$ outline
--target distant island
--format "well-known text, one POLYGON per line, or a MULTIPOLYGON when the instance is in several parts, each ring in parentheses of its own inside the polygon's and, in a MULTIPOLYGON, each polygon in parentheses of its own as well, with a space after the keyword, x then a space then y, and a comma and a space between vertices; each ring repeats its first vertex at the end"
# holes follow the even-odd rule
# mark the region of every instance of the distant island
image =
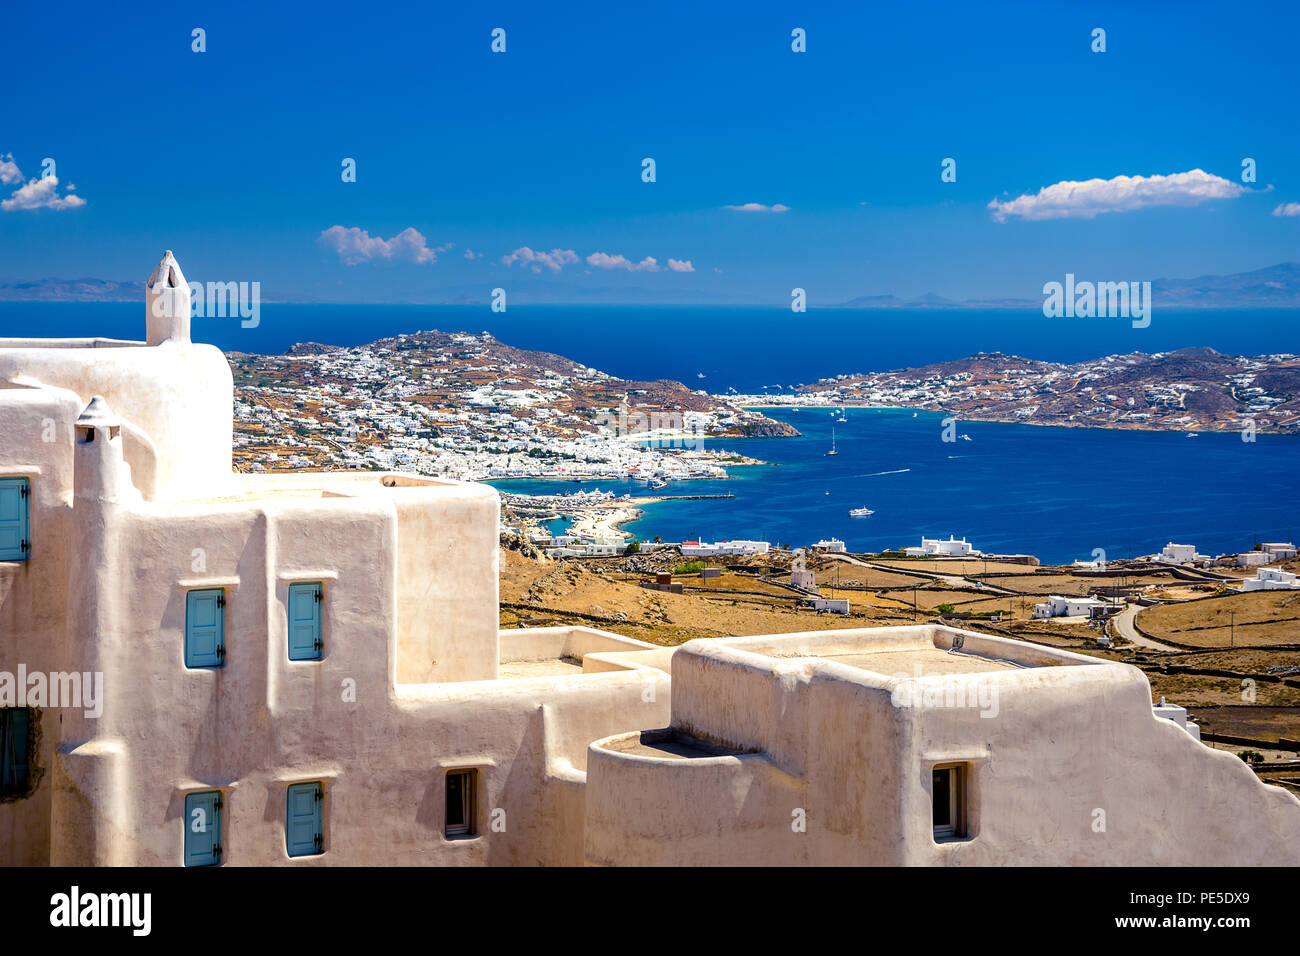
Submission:
MULTIPOLYGON (((1154 307, 1170 309, 1300 309, 1300 263, 1286 262, 1253 271, 1226 275, 1207 275, 1189 279, 1163 278, 1152 280, 1154 307)), ((632 288, 619 289, 604 286, 558 285, 547 280, 521 277, 509 282, 513 303, 528 305, 730 305, 772 305, 777 304, 733 301, 731 297, 699 290, 632 288)), ((51 278, 34 280, 0 281, 0 302, 138 302, 143 294, 143 283, 92 278, 70 279, 51 278)), ((910 299, 891 294, 860 296, 827 307, 848 309, 907 310, 1021 310, 1042 308, 1043 297, 1022 298, 952 299, 930 293, 910 299)), ((433 305, 484 305, 489 301, 488 285, 446 287, 419 301, 401 299, 402 304, 433 305)), ((262 290, 262 303, 320 304, 327 301, 267 285, 262 290)), ((1102 277, 1080 275, 1081 279, 1113 278, 1122 280, 1133 276, 1102 277)), ((1056 275, 1045 277, 1044 281, 1062 279, 1056 275)))
POLYGON ((1199 346, 1164 353, 1113 355, 1068 365, 993 353, 887 372, 847 374, 801 386, 795 396, 732 396, 741 403, 867 404, 940 411, 972 421, 1018 422, 1031 424, 1185 431, 1244 431, 1300 434, 1300 355, 1232 356, 1199 346))
MULTIPOLYGON (((1206 309, 1300 308, 1300 264, 1287 262, 1254 271, 1227 275, 1209 275, 1188 279, 1164 278, 1151 280, 1155 308, 1206 309)), ((966 309, 981 310, 1040 309, 1044 303, 1041 297, 1031 299, 1011 298, 972 300, 954 300, 931 293, 907 300, 894 295, 860 296, 838 304, 839 308, 862 309, 966 309)))

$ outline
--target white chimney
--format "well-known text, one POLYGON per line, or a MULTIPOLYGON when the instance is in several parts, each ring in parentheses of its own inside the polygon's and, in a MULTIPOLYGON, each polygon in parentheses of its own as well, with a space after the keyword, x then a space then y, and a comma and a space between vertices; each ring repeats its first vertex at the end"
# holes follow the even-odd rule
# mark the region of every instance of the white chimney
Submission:
POLYGON ((189 286, 172 252, 167 250, 148 281, 146 289, 146 315, 147 345, 156 346, 167 340, 186 345, 190 342, 191 298, 189 286))

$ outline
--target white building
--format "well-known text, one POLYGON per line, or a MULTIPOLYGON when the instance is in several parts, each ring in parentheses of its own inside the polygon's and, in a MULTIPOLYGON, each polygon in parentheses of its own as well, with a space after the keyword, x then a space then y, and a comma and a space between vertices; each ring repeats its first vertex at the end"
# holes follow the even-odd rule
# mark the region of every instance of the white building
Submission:
POLYGON ((146 341, 0 339, 0 740, 0 865, 200 866, 581 864, 584 756, 592 739, 637 726, 661 726, 668 718, 668 672, 661 668, 595 666, 592 653, 655 649, 641 642, 584 628, 499 629, 499 494, 488 486, 384 472, 240 473, 232 469, 233 382, 230 365, 219 349, 190 341, 190 289, 170 252, 147 283, 146 341), (488 825, 495 807, 509 812, 508 836, 488 825), (16 695, 13 673, 46 675, 16 695), (208 824, 196 831, 188 822, 199 811, 208 824), (642 698, 647 679, 659 690, 642 698))
POLYGON ((1186 709, 1180 706, 1167 703, 1163 696, 1160 703, 1153 705, 1153 712, 1156 717, 1169 720, 1181 727, 1197 740, 1201 740, 1201 733, 1199 725, 1188 719, 1188 713, 1186 709))
POLYGON ((793 569, 790 575, 790 584, 795 587, 808 591, 814 592, 818 590, 815 571, 808 569, 793 569))
POLYGON ((1295 545, 1291 543, 1272 542, 1274 543, 1265 543, 1261 545, 1262 552, 1268 555, 1268 563, 1293 558, 1297 556, 1297 550, 1295 545))
POLYGON ((828 553, 847 553, 846 543, 839 539, 833 537, 828 540, 824 539, 817 542, 812 545, 812 549, 816 551, 828 553))
POLYGON ((908 547, 903 549, 905 554, 916 556, 958 557, 975 557, 982 556, 982 552, 973 548, 964 537, 959 540, 951 536, 948 540, 923 538, 920 547, 908 547))
POLYGON ((1238 554, 1236 561, 1237 567, 1254 567, 1270 563, 1270 559, 1268 554, 1262 551, 1252 551, 1238 554))
POLYGON ((1148 678, 1132 666, 1042 646, 934 625, 690 641, 672 652, 671 722, 661 730, 623 733, 594 742, 587 753, 585 840, 588 864, 661 866, 857 864, 898 865, 1179 865, 1214 862, 1293 864, 1300 859, 1300 799, 1262 781, 1236 755, 1205 746, 1170 720, 1155 717, 1148 678), (823 824, 791 829, 791 808, 820 808, 823 824), (1107 807, 1107 833, 1097 836, 1094 807, 1107 807))
POLYGON ((627 546, 627 543, 605 540, 597 540, 599 541, 583 542, 569 546, 583 556, 592 557, 617 555, 623 553, 627 546))
POLYGON ((1081 616, 1090 617, 1102 610, 1115 608, 1118 606, 1093 597, 1082 597, 1050 595, 1047 602, 1035 604, 1033 617, 1038 618, 1048 618, 1064 616, 1081 616))
POLYGON ((1268 567, 1257 569, 1256 578, 1243 580, 1240 589, 1243 592, 1266 590, 1283 590, 1300 588, 1300 581, 1295 573, 1268 567))
POLYGON ((731 540, 714 543, 698 542, 682 543, 681 552, 684 557, 694 557, 698 558, 731 555, 746 555, 767 554, 770 548, 770 543, 765 541, 741 540, 731 540))
POLYGON ((810 605, 813 610, 821 612, 836 613, 846 615, 850 614, 850 603, 848 599, 838 599, 820 597, 810 600, 810 605))
POLYGON ((1198 553, 1193 545, 1177 544, 1169 542, 1162 551, 1152 556, 1155 562, 1177 565, 1199 563, 1211 560, 1210 556, 1198 553))

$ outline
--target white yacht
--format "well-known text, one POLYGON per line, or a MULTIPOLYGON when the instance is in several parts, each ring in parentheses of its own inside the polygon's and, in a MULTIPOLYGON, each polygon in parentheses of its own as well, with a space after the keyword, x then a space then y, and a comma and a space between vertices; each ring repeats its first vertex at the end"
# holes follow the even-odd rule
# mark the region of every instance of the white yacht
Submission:
POLYGON ((869 516, 875 513, 873 509, 863 507, 851 509, 848 514, 852 517, 864 517, 869 516))

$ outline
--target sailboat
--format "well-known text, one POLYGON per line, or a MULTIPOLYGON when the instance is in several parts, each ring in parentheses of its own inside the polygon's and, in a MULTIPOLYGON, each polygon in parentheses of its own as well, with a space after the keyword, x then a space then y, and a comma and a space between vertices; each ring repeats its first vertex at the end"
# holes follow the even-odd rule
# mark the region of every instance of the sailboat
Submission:
POLYGON ((836 418, 836 422, 843 423, 847 422, 847 418, 845 416, 844 409, 840 408, 838 413, 839 417, 836 418))
POLYGON ((825 453, 828 456, 833 456, 838 454, 835 445, 835 437, 834 428, 832 428, 832 447, 829 451, 825 453))

